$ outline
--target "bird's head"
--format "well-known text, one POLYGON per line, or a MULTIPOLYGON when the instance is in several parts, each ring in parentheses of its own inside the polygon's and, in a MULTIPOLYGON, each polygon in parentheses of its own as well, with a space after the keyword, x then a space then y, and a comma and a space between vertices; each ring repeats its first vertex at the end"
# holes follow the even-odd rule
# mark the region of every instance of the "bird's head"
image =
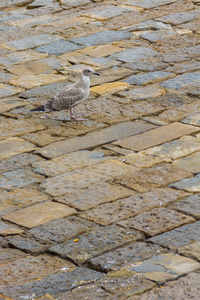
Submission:
POLYGON ((88 68, 84 68, 82 71, 82 75, 85 76, 97 75, 100 76, 100 74, 96 72, 91 68, 87 67, 88 68))

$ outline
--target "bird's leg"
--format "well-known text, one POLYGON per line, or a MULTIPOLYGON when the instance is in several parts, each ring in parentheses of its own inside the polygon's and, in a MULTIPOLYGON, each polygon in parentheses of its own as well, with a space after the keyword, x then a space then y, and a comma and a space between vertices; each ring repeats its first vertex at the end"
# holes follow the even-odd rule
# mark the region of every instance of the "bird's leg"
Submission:
POLYGON ((74 115, 72 112, 72 108, 70 108, 70 119, 73 118, 77 121, 84 121, 85 119, 84 118, 80 118, 80 117, 76 115, 76 109, 74 105, 74 115))

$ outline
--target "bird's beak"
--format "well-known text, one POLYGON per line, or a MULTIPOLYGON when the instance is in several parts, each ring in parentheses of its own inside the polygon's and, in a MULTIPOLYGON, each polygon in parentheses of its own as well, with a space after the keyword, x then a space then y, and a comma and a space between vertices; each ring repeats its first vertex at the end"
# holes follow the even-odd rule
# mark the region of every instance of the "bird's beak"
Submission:
POLYGON ((100 76, 100 74, 96 72, 94 72, 93 75, 97 75, 100 76))

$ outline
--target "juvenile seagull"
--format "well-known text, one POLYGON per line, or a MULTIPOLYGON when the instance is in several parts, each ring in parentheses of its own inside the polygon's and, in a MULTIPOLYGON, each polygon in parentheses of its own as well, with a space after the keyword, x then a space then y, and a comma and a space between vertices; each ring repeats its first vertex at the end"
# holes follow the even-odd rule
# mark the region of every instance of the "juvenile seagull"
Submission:
POLYGON ((32 111, 58 111, 68 109, 70 109, 70 119, 73 118, 77 121, 83 121, 84 119, 76 115, 76 105, 84 101, 88 98, 90 90, 90 76, 93 75, 97 75, 99 76, 100 74, 96 72, 91 68, 87 67, 82 70, 80 80, 75 83, 68 86, 64 89, 59 92, 53 97, 47 100, 45 104, 44 105, 31 110, 32 111))

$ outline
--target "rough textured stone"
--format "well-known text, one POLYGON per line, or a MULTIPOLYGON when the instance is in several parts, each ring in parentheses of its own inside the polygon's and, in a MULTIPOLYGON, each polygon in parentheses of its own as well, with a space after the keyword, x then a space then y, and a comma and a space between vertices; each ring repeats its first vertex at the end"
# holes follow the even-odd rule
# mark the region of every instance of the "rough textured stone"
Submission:
POLYGON ((24 258, 28 255, 23 252, 19 250, 16 249, 2 248, 0 250, 0 265, 17 260, 21 258, 24 258))
POLYGON ((111 94, 115 93, 119 92, 119 91, 127 89, 129 86, 129 84, 128 83, 120 82, 116 82, 112 83, 105 83, 105 84, 94 87, 91 88, 91 92, 96 93, 100 95, 106 94, 109 93, 113 93, 111 94))
POLYGON ((194 84, 200 82, 200 72, 196 72, 192 73, 189 73, 177 76, 174 78, 169 79, 159 84, 161 85, 161 86, 169 89, 173 89, 178 90, 185 87, 186 86, 194 84))
POLYGON ((13 235, 15 236, 6 237, 6 241, 7 241, 10 247, 16 248, 21 250, 27 253, 29 253, 33 255, 38 255, 45 252, 49 247, 49 244, 45 244, 45 245, 40 242, 37 241, 34 237, 30 237, 25 235, 13 235))
POLYGON ((199 131, 198 127, 194 127, 189 125, 187 126, 181 123, 175 123, 160 127, 139 135, 128 137, 118 141, 114 142, 114 144, 123 147, 133 150, 138 151, 157 145, 161 144, 168 141, 176 139, 184 135, 191 134, 199 131))
POLYGON ((6 223, 0 222, 0 235, 5 236, 9 235, 13 235, 23 233, 23 230, 19 228, 15 227, 17 226, 7 225, 6 223))
POLYGON ((186 245, 191 243, 191 241, 194 242, 198 241, 200 238, 200 221, 199 221, 192 224, 186 225, 179 228, 174 229, 170 231, 157 236, 149 239, 149 241, 158 244, 162 246, 171 248, 176 250, 178 248, 186 245))
POLYGON ((46 45, 39 47, 36 48, 37 51, 47 53, 51 55, 57 55, 57 56, 65 53, 68 52, 82 48, 79 46, 69 41, 67 41, 60 39, 61 40, 51 43, 50 43, 46 45))
POLYGON ((70 240, 51 247, 49 250, 52 253, 57 254, 63 258, 69 258, 75 262, 79 264, 84 262, 93 257, 104 253, 110 250, 116 249, 117 247, 122 246, 132 241, 136 241, 141 239, 142 235, 133 230, 128 231, 118 227, 114 226, 110 226, 106 227, 99 227, 93 230, 88 233, 84 233, 83 235, 78 236, 76 240, 70 240))
POLYGON ((170 209, 174 209, 185 214, 191 215, 193 218, 200 219, 200 194, 196 194, 191 196, 190 196, 183 199, 169 206, 170 209))
POLYGON ((200 126, 200 114, 198 113, 193 115, 192 115, 187 118, 184 120, 183 119, 183 123, 189 124, 192 125, 200 126))
POLYGON ((153 0, 151 1, 147 0, 141 1, 143 2, 136 0, 129 0, 127 3, 131 5, 133 5, 145 8, 152 8, 157 7, 175 2, 175 0, 153 0))
POLYGON ((159 55, 159 53, 149 48, 143 47, 134 47, 136 48, 132 49, 125 50, 121 52, 111 55, 114 59, 117 59, 124 62, 129 62, 133 63, 135 61, 141 60, 149 58, 153 58, 159 55))
POLYGON ((157 20, 162 22, 167 23, 174 25, 177 25, 191 21, 199 18, 200 14, 200 11, 198 10, 192 10, 194 11, 184 12, 180 12, 172 14, 165 16, 162 17, 157 19, 157 20))
POLYGON ((0 113, 3 113, 15 108, 22 107, 29 103, 28 102, 23 100, 19 98, 2 98, 1 101, 0 113))
POLYGON ((126 81, 128 84, 137 85, 144 85, 150 83, 156 82, 157 81, 161 81, 170 77, 174 76, 174 74, 169 72, 161 71, 157 71, 153 72, 145 73, 143 74, 133 75, 126 80, 126 81))
POLYGON ((199 152, 195 152, 195 153, 179 159, 174 161, 173 164, 173 165, 177 167, 188 171, 195 174, 200 173, 200 150, 199 152))
POLYGON ((178 253, 183 255, 197 260, 200 261, 200 241, 189 245, 186 245, 182 247, 178 248, 178 253))
POLYGON ((186 178, 174 183, 170 184, 171 187, 178 189, 184 189, 185 191, 192 192, 200 192, 200 174, 199 174, 194 177, 190 178, 186 178))
POLYGON ((14 64, 24 63, 38 59, 46 58, 47 54, 39 53, 37 51, 33 50, 25 50, 27 51, 22 51, 14 52, 13 54, 13 52, 1 57, 0 59, 0 63, 5 66, 16 65, 14 64))
POLYGON ((165 93, 164 89, 160 89, 156 87, 152 86, 147 86, 149 87, 137 87, 127 91, 118 92, 117 94, 124 97, 127 97, 132 100, 142 100, 149 99, 149 97, 155 98, 161 96, 165 94, 165 93))
POLYGON ((25 227, 30 228, 37 226, 52 220, 56 219, 76 213, 76 210, 65 205, 47 201, 47 202, 34 205, 34 206, 29 207, 15 211, 3 216, 3 219, 9 221, 13 222, 25 227))
POLYGON ((133 218, 129 218, 129 219, 118 222, 118 224, 126 228, 133 228, 137 230, 141 231, 146 234, 145 235, 149 236, 153 236, 180 226, 195 221, 195 219, 193 218, 169 209, 163 208, 156 208, 152 210, 141 214, 140 214, 133 218))
POLYGON ((5 84, 1 84, 0 82, 0 98, 3 98, 15 95, 19 93, 25 91, 21 88, 12 86, 13 85, 5 84))
POLYGON ((105 57, 112 54, 119 52, 123 51, 122 50, 121 48, 113 45, 108 44, 106 45, 102 45, 90 47, 87 47, 83 49, 80 49, 79 52, 90 56, 93 57, 105 57))

